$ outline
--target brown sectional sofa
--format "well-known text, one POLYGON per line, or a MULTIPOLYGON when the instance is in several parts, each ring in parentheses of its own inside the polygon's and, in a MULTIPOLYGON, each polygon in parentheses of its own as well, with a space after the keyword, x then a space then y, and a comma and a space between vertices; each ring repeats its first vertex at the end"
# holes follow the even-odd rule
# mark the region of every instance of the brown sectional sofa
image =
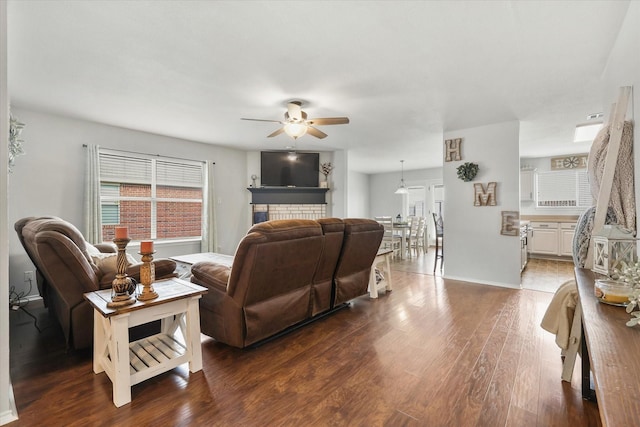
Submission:
POLYGON ((192 281, 209 289, 200 301, 201 331, 219 341, 240 348, 249 346, 285 330, 329 312, 349 300, 367 293, 370 269, 382 239, 383 229, 376 221, 365 219, 349 219, 328 218, 319 220, 274 220, 254 225, 240 243, 231 266, 206 261, 192 265, 192 281))

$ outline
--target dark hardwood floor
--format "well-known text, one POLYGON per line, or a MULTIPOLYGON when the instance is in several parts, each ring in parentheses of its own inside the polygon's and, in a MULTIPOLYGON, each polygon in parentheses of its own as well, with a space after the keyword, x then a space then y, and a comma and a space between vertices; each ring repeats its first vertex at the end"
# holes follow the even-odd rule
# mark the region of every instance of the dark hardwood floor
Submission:
POLYGON ((33 320, 22 312, 11 312, 11 377, 20 419, 9 426, 140 426, 145 425, 294 426, 600 426, 597 405, 581 400, 578 364, 571 384, 561 382, 561 355, 552 336, 538 326, 553 294, 529 290, 516 290, 452 281, 420 272, 434 269, 427 255, 413 260, 413 269, 406 260, 394 264, 394 290, 373 300, 366 296, 355 299, 349 308, 252 350, 233 349, 203 336, 203 370, 190 375, 186 365, 132 387, 132 402, 118 409, 112 403, 112 385, 105 374, 93 375, 91 351, 65 352, 61 331, 45 310, 34 310, 42 334, 33 325, 33 320))

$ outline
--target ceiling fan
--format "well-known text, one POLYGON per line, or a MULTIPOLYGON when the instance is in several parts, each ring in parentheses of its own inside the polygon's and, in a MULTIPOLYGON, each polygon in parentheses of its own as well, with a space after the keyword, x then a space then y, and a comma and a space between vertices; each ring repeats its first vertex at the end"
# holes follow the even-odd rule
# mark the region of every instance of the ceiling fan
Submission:
POLYGON ((281 128, 268 135, 268 137, 274 137, 284 132, 294 139, 296 139, 308 133, 313 136, 322 139, 328 135, 313 126, 328 125, 349 124, 349 117, 320 118, 308 119, 306 113, 301 109, 302 101, 290 101, 287 105, 287 110, 284 114, 284 120, 273 120, 261 119, 241 118, 241 120, 245 120, 271 122, 279 123, 283 125, 281 128))

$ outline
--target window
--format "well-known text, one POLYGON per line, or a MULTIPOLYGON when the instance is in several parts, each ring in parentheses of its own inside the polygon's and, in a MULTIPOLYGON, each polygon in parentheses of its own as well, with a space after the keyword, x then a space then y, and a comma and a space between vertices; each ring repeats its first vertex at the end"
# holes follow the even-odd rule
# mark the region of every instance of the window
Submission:
POLYGON ((425 188, 421 186, 413 186, 408 188, 409 192, 408 197, 408 212, 409 216, 425 217, 425 188))
POLYGON ((103 225, 116 225, 120 223, 119 195, 120 191, 120 186, 117 184, 101 183, 100 194, 101 192, 101 221, 103 225))
POLYGON ((537 191, 536 206, 540 208, 564 208, 589 207, 593 204, 586 170, 581 170, 577 171, 562 171, 540 172, 536 174, 536 185, 537 191))
POLYGON ((101 149, 99 154, 100 162, 100 195, 102 214, 102 236, 105 241, 113 240, 115 225, 126 225, 129 229, 129 236, 132 240, 200 238, 202 233, 202 216, 204 173, 204 163, 200 162, 127 153, 101 149))

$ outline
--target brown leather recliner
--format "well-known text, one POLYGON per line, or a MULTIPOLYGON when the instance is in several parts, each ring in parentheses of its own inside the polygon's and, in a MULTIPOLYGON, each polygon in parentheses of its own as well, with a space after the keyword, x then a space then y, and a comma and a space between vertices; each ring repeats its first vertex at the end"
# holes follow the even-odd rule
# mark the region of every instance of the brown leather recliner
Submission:
MULTIPOLYGON (((70 223, 55 217, 28 217, 15 222, 15 229, 23 246, 37 270, 38 288, 45 304, 61 324, 68 345, 76 349, 86 348, 92 346, 93 328, 93 315, 91 306, 83 297, 84 293, 110 287, 116 272, 106 274, 93 261, 87 250, 87 244, 81 233, 70 223)), ((156 279, 174 276, 176 262, 166 259, 154 260, 156 279)), ((127 274, 139 282, 140 262, 127 267, 127 274)), ((116 252, 115 246, 108 244, 93 245, 101 252, 116 252)))
POLYGON ((240 348, 248 346, 329 311, 342 302, 367 293, 370 269, 383 236, 383 228, 376 221, 365 219, 345 219, 330 218, 317 221, 309 220, 274 220, 254 225, 239 245, 231 267, 211 262, 200 262, 192 266, 192 282, 207 287, 210 291, 200 299, 201 331, 219 341, 240 348))

